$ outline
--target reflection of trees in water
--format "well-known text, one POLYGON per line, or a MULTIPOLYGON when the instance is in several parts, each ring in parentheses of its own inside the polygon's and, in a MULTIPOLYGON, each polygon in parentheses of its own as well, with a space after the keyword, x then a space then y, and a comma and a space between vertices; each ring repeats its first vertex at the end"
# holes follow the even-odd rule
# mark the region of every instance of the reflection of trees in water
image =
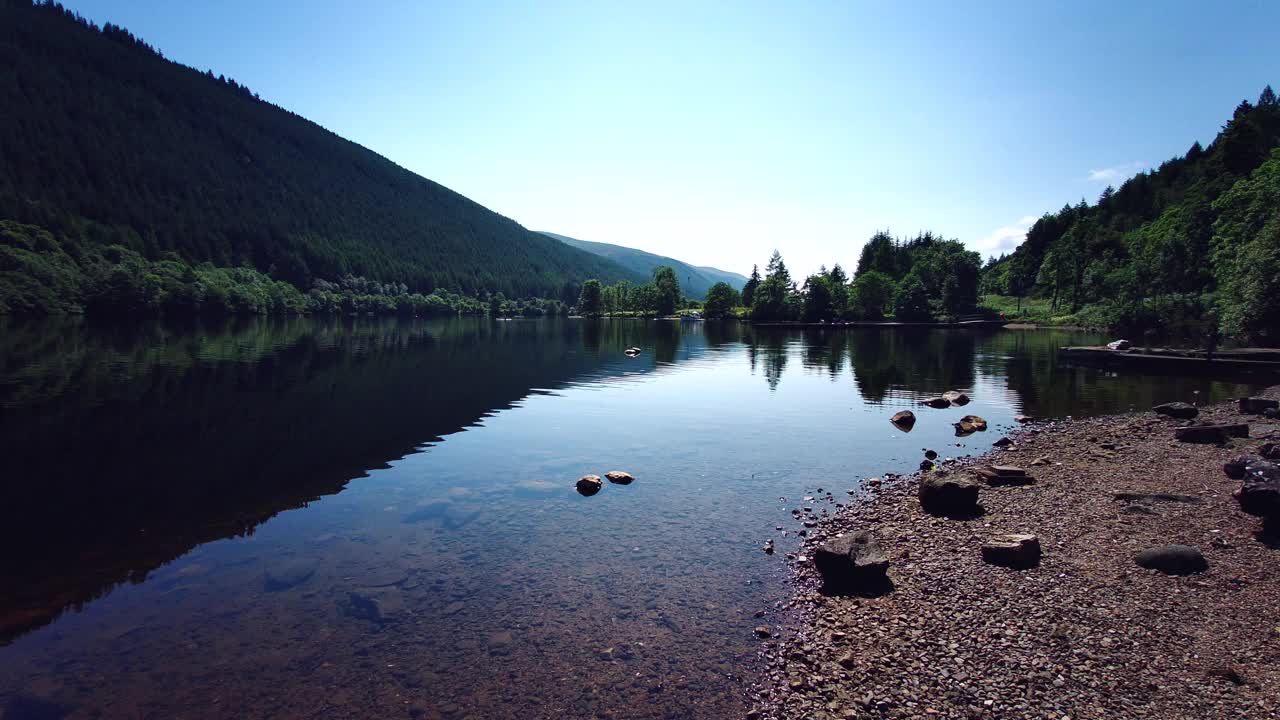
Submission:
POLYGON ((893 388, 916 393, 940 392, 952 388, 970 388, 974 381, 975 336, 969 331, 956 331, 909 328, 882 328, 850 330, 849 349, 852 370, 861 395, 868 402, 883 402, 893 388))
MULTIPOLYGON (((90 600, 126 579, 141 580, 153 568, 203 542, 249 532, 276 513, 341 490, 347 482, 525 397, 532 388, 558 387, 586 373, 611 374, 649 369, 652 364, 605 363, 630 343, 645 345, 643 329, 616 327, 597 330, 576 321, 517 322, 253 318, 214 325, 93 327, 74 322, 0 326, 0 432, 6 440, 0 469, 0 543, 27 551, 5 553, 0 566, 8 591, 0 601, 0 639, 52 619, 64 606, 90 600)), ((678 335, 660 334, 659 352, 674 356, 678 335)))

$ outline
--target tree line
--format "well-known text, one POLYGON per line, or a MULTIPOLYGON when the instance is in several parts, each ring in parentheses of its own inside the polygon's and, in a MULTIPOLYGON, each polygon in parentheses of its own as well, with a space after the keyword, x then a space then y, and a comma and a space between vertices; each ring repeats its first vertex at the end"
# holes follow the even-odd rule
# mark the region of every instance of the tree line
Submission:
POLYGON ((982 273, 981 288, 1011 314, 1039 312, 1038 319, 1172 335, 1200 336, 1216 332, 1263 344, 1280 343, 1280 191, 1280 103, 1268 85, 1255 103, 1242 101, 1208 147, 1195 142, 1184 155, 1172 158, 1153 171, 1139 173, 1117 188, 1107 187, 1093 205, 1084 200, 1037 219, 1016 251, 990 261, 982 273))

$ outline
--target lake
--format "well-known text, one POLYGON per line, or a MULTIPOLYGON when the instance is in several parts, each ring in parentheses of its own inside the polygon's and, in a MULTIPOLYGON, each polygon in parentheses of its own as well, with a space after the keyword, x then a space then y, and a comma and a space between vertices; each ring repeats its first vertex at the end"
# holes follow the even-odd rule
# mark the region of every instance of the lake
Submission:
POLYGON ((4 718, 332 718, 733 718, 742 716, 759 646, 753 627, 783 623, 789 560, 801 524, 790 511, 808 503, 820 517, 855 496, 864 478, 916 469, 926 447, 952 457, 985 452, 1017 414, 1057 417, 1127 411, 1170 400, 1206 402, 1242 394, 1249 386, 1196 379, 1130 376, 1062 365, 1055 348, 1109 340, 1080 331, 796 330, 675 321, 295 319, 99 328, 78 321, 0 322, 0 715, 4 718), (578 477, 618 469, 637 478, 585 498, 573 488, 578 477), (967 407, 931 411, 918 401, 953 388, 973 397, 967 407), (989 420, 991 431, 957 438, 951 423, 971 412, 989 420), (898 431, 887 418, 908 407, 920 418, 911 432, 898 431))

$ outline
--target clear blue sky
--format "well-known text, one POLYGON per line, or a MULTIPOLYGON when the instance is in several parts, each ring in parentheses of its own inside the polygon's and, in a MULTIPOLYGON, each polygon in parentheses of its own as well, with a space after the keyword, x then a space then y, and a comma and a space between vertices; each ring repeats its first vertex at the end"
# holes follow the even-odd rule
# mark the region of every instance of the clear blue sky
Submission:
POLYGON ((259 94, 529 227, 640 248, 744 273, 778 247, 796 274, 838 261, 851 269, 862 245, 877 228, 904 235, 929 228, 987 254, 1015 244, 1031 218, 1085 197, 1093 201, 1106 185, 1211 139, 1241 99, 1254 100, 1267 82, 1280 86, 1280 2, 923 3, 909 9, 898 3, 599 2, 561 3, 414 2, 63 0, 91 20, 121 23, 176 61, 233 77, 259 94))

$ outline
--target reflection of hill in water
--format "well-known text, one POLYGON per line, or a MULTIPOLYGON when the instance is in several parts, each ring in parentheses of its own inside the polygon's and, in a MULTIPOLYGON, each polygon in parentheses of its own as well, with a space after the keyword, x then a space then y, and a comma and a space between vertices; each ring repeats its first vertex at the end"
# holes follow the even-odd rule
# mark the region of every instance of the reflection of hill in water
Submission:
POLYGON ((0 567, 7 590, 0 601, 0 640, 5 641, 127 581, 139 582, 153 569, 204 542, 247 533, 277 513, 342 490, 347 482, 512 404, 536 389, 556 388, 583 376, 601 378, 651 370, 655 361, 674 360, 683 331, 671 322, 646 332, 641 324, 594 325, 575 322, 387 321, 253 320, 214 328, 86 328, 73 323, 5 328, 0 336, 0 426, 7 450, 0 457, 0 540, 7 549, 0 567), (626 361, 620 351, 632 343, 652 348, 652 356, 626 361))

